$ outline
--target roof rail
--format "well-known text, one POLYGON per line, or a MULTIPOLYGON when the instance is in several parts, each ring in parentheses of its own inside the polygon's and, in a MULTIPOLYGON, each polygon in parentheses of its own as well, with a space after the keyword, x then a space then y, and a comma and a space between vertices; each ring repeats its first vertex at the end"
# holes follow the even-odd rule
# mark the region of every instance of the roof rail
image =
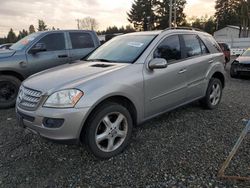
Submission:
POLYGON ((164 33, 164 31, 173 30, 187 30, 198 31, 205 32, 202 30, 197 28, 189 27, 173 27, 171 28, 165 28, 167 29, 163 30, 164 33))

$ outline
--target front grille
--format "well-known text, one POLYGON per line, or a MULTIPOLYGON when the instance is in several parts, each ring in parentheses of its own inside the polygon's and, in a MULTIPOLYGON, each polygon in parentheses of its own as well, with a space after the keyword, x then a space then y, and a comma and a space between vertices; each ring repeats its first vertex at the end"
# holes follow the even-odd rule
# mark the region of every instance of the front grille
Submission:
POLYGON ((31 110, 37 108, 38 105, 41 99, 42 93, 42 92, 32 89, 21 86, 19 92, 18 99, 18 103, 21 108, 29 109, 31 110))
POLYGON ((250 64, 241 64, 241 66, 246 68, 250 68, 250 64))

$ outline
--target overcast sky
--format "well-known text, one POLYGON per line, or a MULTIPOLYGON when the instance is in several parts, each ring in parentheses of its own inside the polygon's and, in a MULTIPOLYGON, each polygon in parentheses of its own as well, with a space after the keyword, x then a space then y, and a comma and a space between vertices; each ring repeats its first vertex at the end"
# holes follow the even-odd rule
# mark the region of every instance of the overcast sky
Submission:
MULTIPOLYGON (((100 30, 104 29, 108 26, 114 26, 112 25, 120 26, 128 24, 126 12, 130 10, 133 0, 0 0, 0 38, 6 35, 10 28, 13 28, 15 32, 17 32, 22 29, 28 29, 29 25, 33 24, 37 28, 37 19, 43 19, 49 27, 55 26, 55 28, 66 29, 76 29, 76 19, 83 18, 88 16, 96 18, 99 24, 99 28, 100 30)), ((214 0, 206 1, 208 0, 187 0, 187 4, 185 10, 188 17, 197 16, 201 16, 206 14, 211 16, 214 12, 214 0)))

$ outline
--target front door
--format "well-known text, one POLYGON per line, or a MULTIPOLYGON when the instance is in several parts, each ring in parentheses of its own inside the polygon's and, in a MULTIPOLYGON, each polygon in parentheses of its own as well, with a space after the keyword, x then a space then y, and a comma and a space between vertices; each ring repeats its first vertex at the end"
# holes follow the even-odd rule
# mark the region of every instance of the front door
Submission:
POLYGON ((30 74, 32 74, 57 66, 62 65, 69 62, 69 57, 67 49, 66 51, 65 36, 63 32, 59 32, 57 33, 52 33, 48 34, 42 38, 36 43, 33 45, 36 45, 37 43, 41 43, 45 44, 46 49, 47 50, 43 52, 39 52, 35 54, 34 54, 27 52, 27 62, 28 62, 27 66, 29 66, 29 70, 31 70, 30 74))
POLYGON ((163 112, 167 110, 175 107, 185 102, 185 97, 187 88, 186 77, 186 66, 184 62, 182 62, 182 55, 181 51, 180 39, 178 35, 172 35, 162 40, 160 44, 156 48, 153 53, 153 58, 162 58, 166 59, 168 63, 168 67, 164 69, 159 69, 150 71, 145 66, 144 73, 145 99, 145 116, 148 117, 153 116, 159 113, 163 112))

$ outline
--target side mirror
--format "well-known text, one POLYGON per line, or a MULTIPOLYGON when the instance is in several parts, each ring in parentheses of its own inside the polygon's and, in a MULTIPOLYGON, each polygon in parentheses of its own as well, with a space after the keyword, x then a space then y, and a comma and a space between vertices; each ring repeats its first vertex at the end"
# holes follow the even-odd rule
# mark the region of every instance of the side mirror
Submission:
POLYGON ((39 52, 43 52, 46 51, 46 45, 43 43, 37 43, 37 44, 33 46, 30 50, 30 53, 35 54, 39 52))
POLYGON ((155 58, 151 60, 148 65, 149 69, 153 70, 156 69, 162 69, 167 68, 168 64, 166 60, 162 58, 155 58))

